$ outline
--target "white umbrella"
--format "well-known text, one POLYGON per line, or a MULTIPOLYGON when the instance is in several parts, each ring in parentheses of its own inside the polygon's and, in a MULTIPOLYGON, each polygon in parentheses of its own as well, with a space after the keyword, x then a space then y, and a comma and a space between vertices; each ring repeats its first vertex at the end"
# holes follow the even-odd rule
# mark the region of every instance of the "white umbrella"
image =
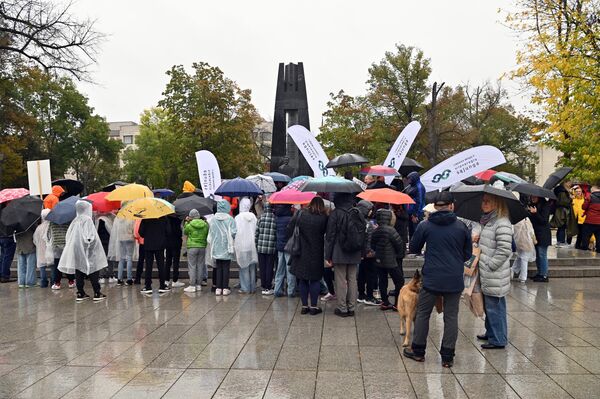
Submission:
POLYGON ((277 188, 272 177, 260 174, 256 175, 252 175, 245 178, 254 183, 265 193, 272 193, 277 191, 277 188))

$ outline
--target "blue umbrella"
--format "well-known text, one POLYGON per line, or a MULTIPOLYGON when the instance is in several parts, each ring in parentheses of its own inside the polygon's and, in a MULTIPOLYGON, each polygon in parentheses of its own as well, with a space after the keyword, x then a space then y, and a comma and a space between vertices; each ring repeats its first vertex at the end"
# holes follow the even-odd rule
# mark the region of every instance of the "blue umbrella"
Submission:
POLYGON ((301 176, 297 176, 291 179, 291 182, 294 182, 300 180, 308 180, 312 178, 313 177, 302 175, 301 176))
POLYGON ((287 175, 277 172, 266 172, 268 173, 264 173, 264 175, 269 176, 273 179, 274 182, 282 182, 287 183, 291 181, 292 179, 287 175))
POLYGON ((81 198, 77 196, 73 196, 57 203, 45 219, 56 224, 64 225, 70 223, 76 216, 76 212, 75 205, 77 201, 81 200, 81 198))
POLYGON ((161 198, 165 198, 174 195, 175 193, 174 191, 166 188, 162 188, 158 189, 155 189, 151 191, 154 193, 155 197, 161 198))
POLYGON ((216 195, 228 196, 232 197, 255 196, 262 195, 263 191, 254 183, 248 180, 237 177, 237 178, 223 182, 215 192, 216 195))

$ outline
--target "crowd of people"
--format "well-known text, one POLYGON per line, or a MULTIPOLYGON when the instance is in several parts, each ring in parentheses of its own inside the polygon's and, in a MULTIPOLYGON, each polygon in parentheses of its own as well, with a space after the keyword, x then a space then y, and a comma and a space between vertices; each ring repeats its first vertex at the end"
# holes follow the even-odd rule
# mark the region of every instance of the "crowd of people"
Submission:
MULTIPOLYGON (((399 293, 404 284, 403 260, 405 256, 424 257, 424 262, 412 346, 404 350, 404 356, 417 361, 424 361, 430 316, 438 300, 443 300, 444 335, 440 351, 444 367, 452 367, 458 331, 458 307, 465 285, 464 266, 478 250, 478 277, 475 291, 482 292, 485 315, 485 333, 478 336, 484 349, 502 349, 508 344, 506 304, 511 278, 526 283, 528 262, 536 260, 537 269, 533 282, 548 282, 547 248, 552 244, 551 227, 557 228, 557 247, 564 247, 577 235, 576 248, 588 249, 591 237, 600 233, 600 186, 590 186, 588 192, 567 182, 554 189, 558 200, 551 202, 539 197, 528 197, 524 203, 528 217, 512 225, 505 200, 495 195, 483 195, 481 205, 482 217, 478 222, 457 217, 454 211, 455 202, 451 191, 440 192, 427 207, 424 189, 417 172, 412 172, 402 183, 415 204, 393 205, 365 201, 350 193, 335 193, 329 206, 321 196, 316 196, 306 205, 269 204, 268 196, 218 199, 213 214, 203 216, 194 208, 183 220, 174 215, 134 221, 116 217, 114 213, 93 213, 91 204, 81 199, 76 205, 76 218, 68 224, 56 224, 45 219, 48 213, 60 200, 63 190, 57 185, 45 200, 40 225, 13 238, 2 238, 2 282, 12 281, 6 271, 16 250, 18 257, 18 286, 25 288, 37 285, 35 269, 39 269, 39 286, 63 289, 63 273, 69 288, 76 288, 76 302, 90 298, 84 289, 84 280, 89 279, 94 292, 92 300, 101 301, 106 297, 101 291, 103 284, 114 283, 120 286, 142 285, 141 294, 153 294, 153 265, 158 269, 158 292, 162 294, 181 287, 185 293, 197 293, 208 287, 208 269, 212 268, 211 292, 218 296, 229 296, 235 287, 241 293, 280 297, 301 297, 301 314, 316 315, 322 312, 319 301, 335 303, 334 314, 340 317, 353 317, 358 303, 386 310, 397 310, 399 293), (239 268, 239 288, 230 285, 230 268, 234 260, 239 268), (187 259, 188 278, 187 287, 179 270, 182 253, 187 259), (133 265, 136 260, 138 265, 134 277, 133 265), (511 268, 510 261, 514 251, 516 255, 511 268), (390 277, 394 287, 388 291, 390 277)), ((367 189, 388 187, 382 178, 366 176, 367 189)), ((183 190, 189 192, 191 183, 186 182, 183 190)))

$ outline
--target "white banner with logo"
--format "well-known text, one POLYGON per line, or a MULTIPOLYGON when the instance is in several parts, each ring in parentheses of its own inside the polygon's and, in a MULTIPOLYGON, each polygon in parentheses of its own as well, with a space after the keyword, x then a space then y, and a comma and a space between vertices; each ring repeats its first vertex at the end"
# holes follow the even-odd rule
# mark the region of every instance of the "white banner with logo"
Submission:
MULTIPOLYGON (((391 167, 397 170, 399 169, 413 143, 421 128, 420 122, 412 121, 407 125, 399 135, 396 140, 383 164, 385 166, 391 167)), ((390 184, 394 178, 393 176, 386 176, 385 178, 386 184, 390 184)))
POLYGON ((205 150, 195 152, 200 182, 204 196, 208 198, 212 195, 221 184, 221 176, 218 161, 212 152, 205 150))
POLYGON ((43 160, 27 161, 27 165, 29 189, 30 195, 35 196, 41 196, 52 192, 51 176, 50 161, 49 159, 43 160))
POLYGON ((294 141, 297 146, 309 165, 313 171, 315 177, 335 176, 334 169, 324 167, 329 161, 324 151, 321 146, 317 141, 315 136, 311 132, 301 125, 295 125, 288 128, 287 132, 294 141))
POLYGON ((497 166, 506 162, 505 158, 500 150, 492 146, 485 145, 471 148, 453 156, 438 164, 421 176, 421 181, 427 192, 443 189, 450 186, 475 174, 497 166))

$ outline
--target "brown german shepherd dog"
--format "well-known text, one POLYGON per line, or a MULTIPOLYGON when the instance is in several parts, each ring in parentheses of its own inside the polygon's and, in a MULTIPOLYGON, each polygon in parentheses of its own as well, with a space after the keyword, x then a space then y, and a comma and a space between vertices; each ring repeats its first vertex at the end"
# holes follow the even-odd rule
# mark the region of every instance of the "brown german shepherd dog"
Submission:
POLYGON ((404 285, 400 290, 398 302, 398 310, 400 317, 400 334, 405 336, 402 346, 407 347, 410 341, 411 327, 416 315, 418 296, 422 286, 422 279, 419 270, 417 269, 409 283, 404 285))

